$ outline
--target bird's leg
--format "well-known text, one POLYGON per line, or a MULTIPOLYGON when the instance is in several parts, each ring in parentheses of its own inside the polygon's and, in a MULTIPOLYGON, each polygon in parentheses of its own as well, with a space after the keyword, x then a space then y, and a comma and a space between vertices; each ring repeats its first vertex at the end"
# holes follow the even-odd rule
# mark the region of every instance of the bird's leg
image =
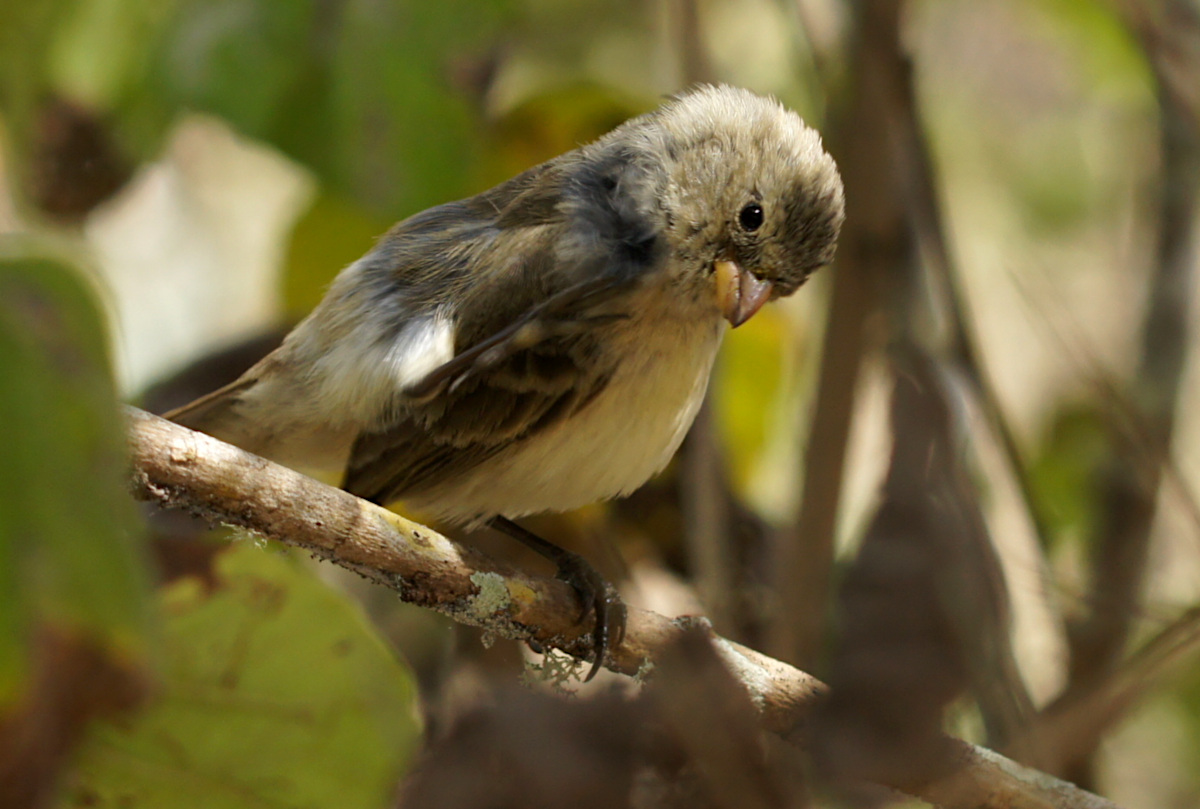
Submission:
POLYGON ((487 522, 490 527, 515 539, 556 564, 557 568, 556 578, 568 583, 576 592, 583 606, 578 620, 583 621, 590 614, 594 614, 594 627, 592 636, 594 660, 585 682, 593 678, 602 665, 610 645, 619 645, 625 635, 626 609, 614 587, 605 580, 585 558, 555 545, 509 519, 498 515, 487 522))

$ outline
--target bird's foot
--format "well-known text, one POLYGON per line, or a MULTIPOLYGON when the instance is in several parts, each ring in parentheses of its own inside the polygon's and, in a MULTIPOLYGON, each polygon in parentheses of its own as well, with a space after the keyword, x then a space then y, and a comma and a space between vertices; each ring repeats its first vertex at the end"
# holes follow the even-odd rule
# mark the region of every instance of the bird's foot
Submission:
POLYGON ((562 548, 540 537, 516 523, 504 517, 496 517, 488 522, 491 527, 516 539, 556 564, 556 577, 571 586, 581 602, 581 610, 576 622, 583 622, 591 615, 594 620, 592 638, 593 663, 585 682, 592 680, 603 664, 608 651, 622 642, 625 634, 627 610, 615 588, 582 556, 562 548))
POLYGON ((619 645, 625 637, 627 610, 616 589, 596 571, 594 567, 580 555, 560 549, 563 555, 556 560, 558 567, 555 577, 570 585, 575 591, 581 603, 581 610, 576 623, 582 623, 590 616, 595 617, 592 636, 593 664, 584 682, 590 681, 601 668, 608 650, 619 645))

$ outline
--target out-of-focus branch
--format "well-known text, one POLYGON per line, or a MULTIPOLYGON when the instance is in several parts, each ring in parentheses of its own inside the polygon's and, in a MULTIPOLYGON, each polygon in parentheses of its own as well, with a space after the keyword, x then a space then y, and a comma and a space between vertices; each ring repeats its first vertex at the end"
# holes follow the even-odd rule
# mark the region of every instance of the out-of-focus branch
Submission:
POLYGON ((850 251, 843 245, 834 282, 821 359, 817 399, 809 429, 809 438, 804 460, 804 480, 799 513, 794 524, 781 528, 776 537, 771 585, 776 596, 766 648, 772 654, 801 665, 811 664, 824 630, 828 614, 837 519, 842 492, 846 450, 855 407, 858 381, 867 341, 866 322, 872 296, 866 280, 857 274, 850 251))
MULTIPOLYGON (((1130 637, 1144 583, 1151 529, 1160 485, 1169 456, 1188 343, 1190 291, 1198 258, 1197 214, 1200 209, 1200 120, 1197 116, 1194 83, 1179 82, 1180 60, 1200 67, 1200 14, 1190 3, 1166 0, 1157 4, 1117 4, 1143 44, 1155 76, 1160 103, 1162 156, 1160 238, 1143 324, 1140 361, 1131 389, 1141 410, 1143 451, 1155 461, 1143 467, 1128 461, 1126 448, 1119 447, 1106 464, 1103 497, 1105 511, 1093 552, 1089 602, 1093 609, 1083 622, 1073 628, 1068 698, 1092 692, 1116 669, 1130 637)), ((1097 736, 1080 745, 1081 757, 1064 770, 1083 779, 1089 778, 1091 753, 1100 740, 1097 736)))
POLYGON ((841 66, 839 62, 844 25, 842 5, 826 0, 794 0, 794 7, 810 51, 814 69, 827 93, 839 79, 837 73, 841 66))
POLYGON ((1143 0, 1111 0, 1112 4, 1138 37, 1152 65, 1154 76, 1160 92, 1170 97, 1171 115, 1195 132, 1200 130, 1200 84, 1196 80, 1197 70, 1200 66, 1200 10, 1188 0, 1156 0, 1150 3, 1143 0))
MULTIPOLYGON (((895 275, 897 292, 888 297, 896 344, 923 348, 940 366, 939 373, 966 383, 960 386, 945 386, 946 406, 951 407, 949 399, 964 396, 976 402, 1004 456, 1038 537, 1045 540, 1044 526, 1033 495, 1032 485, 1013 431, 984 368, 949 246, 936 187, 936 170, 918 112, 910 61, 897 55, 904 81, 895 84, 888 125, 890 152, 904 185, 903 208, 912 236, 913 257, 895 275), (934 334, 928 309, 932 303, 947 326, 934 334), (926 288, 940 294, 924 296, 926 288)), ((972 447, 962 426, 932 432, 920 429, 920 415, 895 413, 893 432, 896 444, 921 436, 930 445, 942 442, 959 448, 944 455, 945 474, 957 479, 949 499, 958 501, 960 510, 970 515, 960 530, 944 537, 945 550, 960 558, 960 570, 943 564, 944 583, 936 589, 943 597, 959 583, 970 582, 959 594, 963 603, 974 603, 974 609, 965 611, 948 604, 946 614, 956 625, 970 675, 969 680, 987 728, 989 743, 999 744, 1018 738, 1034 713, 1032 700, 1018 669, 1010 638, 1009 598, 1001 566, 983 515, 982 497, 963 461, 972 447)), ((1021 748, 1026 762, 1038 764, 1032 743, 1021 748)), ((1038 572, 1048 579, 1048 565, 1041 565, 1038 572)), ((905 474, 922 474, 919 463, 905 474)), ((937 399, 927 391, 925 407, 937 399)), ((904 357, 894 357, 903 367, 904 357)), ((924 497, 939 497, 926 491, 924 497)))
POLYGON ((977 338, 971 326, 966 300, 959 282, 959 273, 951 256, 934 184, 935 173, 927 142, 914 126, 897 135, 903 142, 897 145, 907 158, 901 163, 910 169, 907 184, 910 190, 908 211, 928 273, 942 298, 941 312, 945 314, 948 324, 946 357, 960 370, 996 440, 1016 484, 1028 517, 1042 547, 1048 547, 1048 533, 1034 494, 1032 482, 1014 431, 1000 404, 999 398, 985 369, 977 338))
POLYGON ((1042 756, 1038 764, 1051 772, 1062 772, 1067 765, 1091 754, 1096 742, 1124 718, 1131 708, 1184 659, 1194 657, 1200 650, 1200 607, 1185 612, 1120 665, 1118 669, 1086 691, 1069 691, 1044 709, 1029 729, 1028 736, 1042 756))
POLYGON ((667 7, 672 31, 674 35, 679 57, 679 66, 683 85, 698 83, 712 83, 718 78, 713 68, 711 58, 703 40, 701 17, 702 12, 701 3, 697 0, 669 0, 667 7))
MULTIPOLYGON (((713 395, 711 388, 678 456, 678 484, 685 545, 687 549, 688 571, 707 614, 719 631, 736 637, 746 625, 739 617, 736 594, 744 590, 746 583, 739 563, 731 504, 734 497, 724 473, 724 455, 712 406, 713 395)), ((685 85, 716 81, 716 75, 702 34, 701 5, 697 0, 671 0, 669 6, 679 47, 680 71, 685 85)))
POLYGON ((685 537, 691 574, 702 603, 718 631, 735 636, 739 626, 735 596, 741 582, 739 562, 734 547, 735 533, 732 529, 730 502, 731 494, 724 478, 722 453, 717 434, 710 395, 702 406, 681 453, 679 469, 680 510, 683 516, 685 537))
POLYGON ((852 67, 851 106, 833 123, 829 144, 843 176, 850 214, 841 234, 821 358, 816 401, 808 433, 801 502, 795 523, 779 531, 772 582, 777 601, 767 647, 772 654, 803 666, 811 664, 821 641, 829 610, 835 535, 842 492, 845 459, 857 398, 856 394, 864 355, 883 338, 882 331, 870 336, 871 315, 878 314, 882 280, 909 252, 896 167, 886 143, 887 106, 895 96, 895 83, 904 81, 898 67, 899 1, 861 4, 852 67))
MULTIPOLYGON (((794 632, 791 648, 777 641, 769 650, 805 664, 812 660, 825 621, 842 468, 861 356, 886 335, 894 353, 922 354, 932 366, 961 363, 1003 443, 1007 441, 1019 474, 1012 438, 981 370, 957 295, 934 192, 933 173, 916 107, 911 66, 901 35, 902 1, 857 3, 857 43, 852 61, 851 106, 834 130, 833 147, 842 169, 851 210, 842 236, 818 399, 812 427, 802 506, 794 532, 782 543, 777 590, 787 594, 785 577, 794 582, 780 612, 779 634, 794 632), (932 330, 923 259, 932 259, 946 294, 934 302, 949 310, 949 338, 932 330), (870 334, 871 323, 887 324, 887 333, 870 334)), ((870 714, 871 700, 845 694, 852 687, 876 695, 909 691, 911 712, 900 722, 894 700, 883 698, 877 717, 862 716, 859 724, 904 725, 917 746, 920 706, 935 729, 947 694, 930 694, 925 706, 917 693, 937 680, 950 692, 954 665, 960 666, 958 687, 970 686, 994 739, 1013 738, 1033 710, 1012 656, 1004 584, 969 473, 962 465, 952 425, 942 423, 937 431, 921 421, 932 406, 954 409, 929 390, 924 397, 904 397, 912 411, 893 415, 894 459, 881 508, 842 587, 841 633, 831 666, 835 693, 870 714), (952 501, 960 519, 954 526, 936 515, 952 501), (897 493, 893 484, 920 481, 921 490, 897 493), (909 523, 918 514, 927 521, 918 531, 909 523), (923 620, 898 620, 911 612, 923 620), (852 615, 862 618, 851 631, 852 615)), ((859 737, 860 751, 843 756, 872 758, 872 741, 859 737)), ((926 388, 942 375, 927 368, 926 388)), ((894 356, 902 375, 909 364, 894 356)))
MULTIPOLYGON (((133 489, 136 496, 307 550, 395 590, 405 601, 425 606, 503 637, 535 641, 574 653, 587 653, 590 627, 576 623, 577 605, 570 587, 556 580, 527 575, 384 509, 224 443, 133 408, 127 408, 133 489)), ((946 808, 989 807, 1009 809, 1117 809, 1111 802, 960 740, 946 739, 955 771, 937 781, 888 785, 946 808)), ((785 734, 803 722, 826 689, 812 676, 745 647, 714 636, 713 641, 724 662, 749 693, 766 729, 785 734)), ((626 637, 605 662, 610 669, 627 674, 643 672, 694 620, 672 620, 648 611, 630 609, 626 637)))
POLYGON ((943 711, 973 685, 979 695, 1001 678, 1006 641, 1003 598, 977 499, 961 462, 962 452, 952 402, 937 361, 916 345, 897 342, 892 351, 893 386, 890 419, 894 445, 878 508, 865 532, 858 553, 840 581, 838 597, 838 634, 828 666, 832 693, 815 716, 812 744, 820 773, 841 789, 856 790, 864 781, 890 781, 901 775, 934 777, 948 766, 942 731, 943 711))

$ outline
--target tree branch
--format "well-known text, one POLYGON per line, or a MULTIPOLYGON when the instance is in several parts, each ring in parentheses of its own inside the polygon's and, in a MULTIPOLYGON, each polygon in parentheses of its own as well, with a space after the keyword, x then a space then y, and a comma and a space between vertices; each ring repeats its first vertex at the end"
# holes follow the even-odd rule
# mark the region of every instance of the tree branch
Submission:
MULTIPOLYGON (((1117 670, 1135 629, 1147 574, 1153 526, 1163 477, 1170 479, 1171 454, 1191 335, 1190 303, 1200 251, 1200 230, 1196 226, 1200 200, 1200 120, 1196 116, 1194 82, 1179 83, 1181 65, 1197 66, 1195 55, 1200 38, 1200 14, 1187 0, 1166 0, 1155 4, 1117 3, 1118 8, 1141 41, 1155 78, 1161 114, 1160 234, 1142 326, 1139 365, 1129 388, 1140 428, 1140 448, 1152 460, 1142 468, 1129 461, 1130 449, 1117 445, 1104 463, 1101 495, 1102 521, 1091 547, 1090 613, 1070 629, 1071 652, 1068 686, 1063 698, 1068 701, 1103 688, 1105 679, 1117 670)), ((1065 772, 1087 781, 1101 736, 1095 736, 1076 759, 1065 763, 1065 772)))
MULTIPOLYGON (((579 605, 570 586, 555 579, 527 574, 388 510, 218 440, 128 406, 134 496, 171 508, 182 509, 216 523, 231 525, 310 552, 396 591, 402 600, 440 612, 456 620, 508 639, 529 640, 585 658, 591 655, 591 623, 577 623, 579 605)), ((815 678, 736 643, 718 640, 727 661, 752 688, 752 695, 770 729, 782 732, 796 723, 825 687, 815 678)), ((695 620, 689 618, 672 620, 652 612, 630 608, 625 640, 608 654, 607 668, 631 676, 643 670, 670 641, 695 620)))
MULTIPOLYGON (((197 433, 137 409, 127 407, 133 495, 306 550, 395 590, 404 601, 434 609, 457 620, 510 639, 530 640, 580 656, 590 655, 590 626, 576 622, 578 608, 572 589, 561 581, 526 574, 385 509, 205 435, 197 433)), ((950 740, 957 769, 952 776, 931 783, 890 785, 949 809, 986 806, 1009 809, 1117 809, 1111 802, 960 740, 950 740)), ((783 734, 799 726, 827 689, 816 678, 746 647, 714 636, 714 644, 728 667, 748 691, 766 729, 783 734)), ((656 613, 630 608, 626 636, 605 663, 611 670, 630 675, 647 670, 679 634, 698 622, 690 618, 669 619, 656 613)))

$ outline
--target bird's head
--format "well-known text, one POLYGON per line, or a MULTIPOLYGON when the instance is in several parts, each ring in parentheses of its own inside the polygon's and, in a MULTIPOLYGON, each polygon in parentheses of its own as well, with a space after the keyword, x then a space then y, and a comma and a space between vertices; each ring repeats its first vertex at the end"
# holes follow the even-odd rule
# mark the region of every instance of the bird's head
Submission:
POLYGON ((666 156, 666 185, 658 204, 666 226, 668 243, 675 255, 676 281, 701 296, 710 295, 723 316, 735 327, 749 319, 765 302, 793 294, 812 272, 832 260, 844 213, 843 185, 834 160, 823 150, 819 134, 779 103, 744 90, 725 86, 704 86, 680 96, 649 117, 646 138, 662 141, 657 145, 666 156))

